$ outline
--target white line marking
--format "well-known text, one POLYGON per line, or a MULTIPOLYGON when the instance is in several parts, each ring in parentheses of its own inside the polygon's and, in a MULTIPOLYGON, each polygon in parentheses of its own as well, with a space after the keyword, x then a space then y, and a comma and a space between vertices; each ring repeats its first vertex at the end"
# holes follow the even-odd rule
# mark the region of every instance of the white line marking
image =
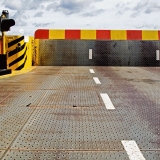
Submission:
POLYGON ((107 109, 115 109, 115 108, 112 103, 108 95, 109 94, 103 93, 100 94, 107 109))
POLYGON ((98 77, 93 77, 94 80, 96 84, 101 84, 100 79, 99 81, 98 77))
POLYGON ((90 73, 95 73, 93 69, 89 69, 90 71, 90 73))
POLYGON ((92 59, 92 49, 89 49, 89 59, 92 59))
POLYGON ((159 50, 156 50, 156 60, 160 60, 160 54, 159 56, 160 52, 159 50))
POLYGON ((130 160, 145 160, 145 159, 142 154, 138 146, 135 141, 121 141, 128 155, 130 160))

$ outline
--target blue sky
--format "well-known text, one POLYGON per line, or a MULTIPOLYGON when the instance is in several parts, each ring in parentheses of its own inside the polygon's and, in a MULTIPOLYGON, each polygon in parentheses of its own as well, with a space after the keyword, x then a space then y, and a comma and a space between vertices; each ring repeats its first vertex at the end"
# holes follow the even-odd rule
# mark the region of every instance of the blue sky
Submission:
POLYGON ((0 0, 0 10, 8 10, 10 14, 10 18, 15 19, 16 25, 11 28, 11 31, 7 32, 7 34, 23 35, 27 36, 31 35, 33 37, 35 30, 40 29, 102 29, 132 29, 141 30, 145 29, 150 30, 160 30, 160 0, 0 0))

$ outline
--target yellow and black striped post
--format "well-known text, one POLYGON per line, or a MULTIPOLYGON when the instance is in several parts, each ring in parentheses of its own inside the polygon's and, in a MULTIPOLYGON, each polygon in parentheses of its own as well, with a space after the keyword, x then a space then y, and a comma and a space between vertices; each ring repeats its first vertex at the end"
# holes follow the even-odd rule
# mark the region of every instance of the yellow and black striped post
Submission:
POLYGON ((24 68, 25 64, 27 60, 27 54, 26 56, 27 48, 26 43, 24 41, 24 36, 20 36, 22 37, 19 37, 15 39, 10 42, 8 42, 8 47, 7 52, 8 50, 8 55, 6 56, 8 56, 7 60, 8 68, 12 69, 13 70, 22 70, 20 69, 24 68))
POLYGON ((7 40, 7 68, 10 69, 15 70, 19 70, 27 68, 32 66, 32 55, 31 48, 32 50, 31 43, 31 39, 30 37, 20 36, 8 36, 6 40, 7 40))

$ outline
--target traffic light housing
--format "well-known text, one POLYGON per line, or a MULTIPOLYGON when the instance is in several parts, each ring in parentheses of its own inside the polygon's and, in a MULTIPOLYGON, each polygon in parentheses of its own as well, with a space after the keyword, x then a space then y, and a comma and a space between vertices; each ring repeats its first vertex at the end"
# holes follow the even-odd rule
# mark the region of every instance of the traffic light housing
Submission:
POLYGON ((0 22, 1 28, 0 26, 1 32, 8 31, 10 30, 10 27, 15 25, 15 21, 12 19, 2 18, 2 16, 0 22))

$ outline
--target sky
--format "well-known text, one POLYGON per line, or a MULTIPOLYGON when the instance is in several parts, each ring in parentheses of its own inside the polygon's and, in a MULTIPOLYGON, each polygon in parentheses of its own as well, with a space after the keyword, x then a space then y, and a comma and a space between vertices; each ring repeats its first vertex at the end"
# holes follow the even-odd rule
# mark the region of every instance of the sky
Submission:
POLYGON ((160 30, 160 0, 0 0, 0 13, 3 10, 9 10, 9 18, 14 19, 16 24, 11 29, 7 34, 10 35, 15 35, 34 36, 35 31, 38 29, 95 29, 118 30, 160 30))

